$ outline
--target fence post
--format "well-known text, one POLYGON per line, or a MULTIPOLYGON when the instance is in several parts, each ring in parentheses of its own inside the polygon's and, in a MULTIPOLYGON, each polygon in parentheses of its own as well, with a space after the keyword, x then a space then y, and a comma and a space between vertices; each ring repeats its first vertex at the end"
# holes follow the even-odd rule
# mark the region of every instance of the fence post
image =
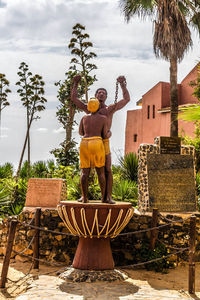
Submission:
MULTIPOLYGON (((35 269, 39 269, 39 259, 38 261, 39 257, 39 233, 40 233, 39 229, 35 229, 35 235, 33 249, 33 257, 37 259, 38 260, 34 260, 33 264, 33 268, 35 269)), ((36 208, 35 217, 35 226, 40 227, 40 220, 41 212, 41 208, 36 208)))
POLYGON ((9 231, 7 244, 6 251, 4 258, 1 275, 0 288, 5 288, 5 284, 7 279, 7 275, 10 261, 10 259, 12 251, 13 244, 15 236, 16 228, 18 221, 16 220, 11 220, 10 225, 9 231))
POLYGON ((196 216, 191 216, 190 221, 190 227, 189 238, 190 236, 189 243, 189 270, 188 287, 188 292, 191 294, 195 294, 195 249, 196 231, 196 216))
MULTIPOLYGON (((152 229, 154 230, 151 230, 150 242, 150 246, 152 250, 154 250, 157 237, 158 232, 157 229, 152 229)), ((152 217, 151 227, 154 228, 152 227, 157 227, 158 223, 158 208, 154 208, 153 210, 152 217)))

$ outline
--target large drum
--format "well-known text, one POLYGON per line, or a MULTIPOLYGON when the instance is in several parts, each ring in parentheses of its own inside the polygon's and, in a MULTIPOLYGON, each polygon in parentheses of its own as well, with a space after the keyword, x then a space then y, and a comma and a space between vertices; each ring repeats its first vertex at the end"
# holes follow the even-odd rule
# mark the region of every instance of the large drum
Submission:
POLYGON ((134 210, 131 204, 126 202, 118 202, 115 204, 111 204, 96 202, 85 203, 66 201, 68 202, 62 202, 57 206, 59 215, 63 221, 69 232, 76 236, 79 236, 79 241, 73 263, 73 267, 77 269, 88 270, 103 270, 114 269, 114 264, 110 244, 110 238, 113 238, 117 236, 129 222, 133 214, 134 210))

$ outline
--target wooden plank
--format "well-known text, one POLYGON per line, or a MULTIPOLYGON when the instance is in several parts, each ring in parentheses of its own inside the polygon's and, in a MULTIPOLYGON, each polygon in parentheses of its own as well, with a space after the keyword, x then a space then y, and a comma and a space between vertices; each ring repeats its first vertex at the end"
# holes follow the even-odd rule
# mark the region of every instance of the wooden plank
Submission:
POLYGON ((190 238, 189 243, 189 270, 188 287, 188 292, 191 294, 195 294, 195 250, 196 232, 196 218, 195 216, 191 216, 190 223, 190 230, 189 234, 190 238))
MULTIPOLYGON (((35 269, 39 269, 39 245, 40 247, 39 242, 39 236, 40 232, 39 229, 35 229, 35 235, 33 249, 33 257, 37 259, 34 259, 33 268, 35 269)), ((40 220, 41 212, 41 208, 36 208, 35 217, 35 226, 40 227, 40 220)))
MULTIPOLYGON (((153 229, 155 230, 151 230, 150 242, 150 246, 153 251, 155 248, 155 246, 157 238, 158 233, 157 229, 153 229)), ((153 227, 157 227, 158 223, 158 215, 159 211, 156 207, 155 209, 154 207, 152 215, 152 221, 151 225, 152 229, 153 227)))
POLYGON ((1 275, 0 288, 5 288, 5 284, 7 279, 7 275, 10 261, 10 259, 12 251, 13 244, 15 236, 16 228, 18 222, 16 221, 18 220, 11 220, 10 225, 9 233, 8 235, 8 239, 5 256, 4 257, 3 265, 1 275))

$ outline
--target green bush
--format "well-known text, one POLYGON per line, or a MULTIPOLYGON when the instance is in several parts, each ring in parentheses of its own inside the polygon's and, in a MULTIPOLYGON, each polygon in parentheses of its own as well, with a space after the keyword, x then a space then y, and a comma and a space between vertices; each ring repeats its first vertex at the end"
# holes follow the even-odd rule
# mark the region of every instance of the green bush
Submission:
POLYGON ((123 156, 121 156, 118 158, 121 169, 120 171, 123 177, 123 179, 126 179, 130 181, 135 181, 137 182, 138 163, 138 159, 136 154, 132 152, 130 152, 123 157, 123 156))
MULTIPOLYGON (((169 255, 169 251, 166 246, 165 246, 158 242, 157 241, 156 246, 154 250, 151 249, 149 243, 145 242, 143 242, 139 253, 139 258, 141 262, 145 262, 156 259, 164 257, 168 255, 169 255)), ((168 258, 163 258, 163 259, 156 261, 144 265, 147 270, 152 270, 158 272, 167 273, 167 271, 171 266, 171 268, 175 266, 174 265, 168 258)))
POLYGON ((119 201, 126 201, 130 202, 135 206, 137 205, 138 193, 137 183, 133 181, 124 180, 120 180, 120 182, 119 179, 114 182, 112 194, 114 200, 119 201))
POLYGON ((0 179, 0 214, 2 218, 2 216, 11 215, 15 215, 19 214, 22 210, 24 206, 26 197, 27 187, 27 181, 22 179, 21 179, 16 183, 15 179, 10 178, 0 179))
POLYGON ((2 165, 0 165, 0 177, 1 179, 6 178, 12 177, 13 175, 14 170, 14 166, 10 163, 8 162, 2 165))
POLYGON ((196 124, 195 132, 195 136, 196 137, 192 138, 188 136, 183 136, 183 135, 181 136, 182 144, 185 145, 190 145, 195 147, 196 164, 196 168, 197 172, 200 171, 200 131, 199 124, 196 124))

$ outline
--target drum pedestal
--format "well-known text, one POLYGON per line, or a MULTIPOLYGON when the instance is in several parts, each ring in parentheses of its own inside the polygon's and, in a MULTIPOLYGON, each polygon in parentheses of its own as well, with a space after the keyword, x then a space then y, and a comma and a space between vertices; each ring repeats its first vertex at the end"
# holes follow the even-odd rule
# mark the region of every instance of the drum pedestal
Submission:
POLYGON ((108 238, 84 238, 80 237, 79 240, 78 246, 76 252, 73 262, 73 267, 77 269, 86 270, 110 270, 114 269, 114 264, 110 243, 110 239, 108 238))
MULTIPOLYGON (((73 267, 77 272, 83 270, 88 272, 92 270, 102 273, 103 270, 107 270, 112 273, 114 269, 114 263, 110 243, 110 238, 116 237, 124 228, 128 223, 133 215, 134 211, 131 204, 126 202, 118 202, 115 204, 108 204, 95 201, 96 202, 82 203, 73 201, 68 201, 64 202, 61 202, 57 207, 59 215, 67 228, 72 235, 79 236, 79 242, 73 262, 73 267)), ((102 278, 101 273, 97 278, 102 278)), ((85 276, 81 276, 81 278, 85 276)))

